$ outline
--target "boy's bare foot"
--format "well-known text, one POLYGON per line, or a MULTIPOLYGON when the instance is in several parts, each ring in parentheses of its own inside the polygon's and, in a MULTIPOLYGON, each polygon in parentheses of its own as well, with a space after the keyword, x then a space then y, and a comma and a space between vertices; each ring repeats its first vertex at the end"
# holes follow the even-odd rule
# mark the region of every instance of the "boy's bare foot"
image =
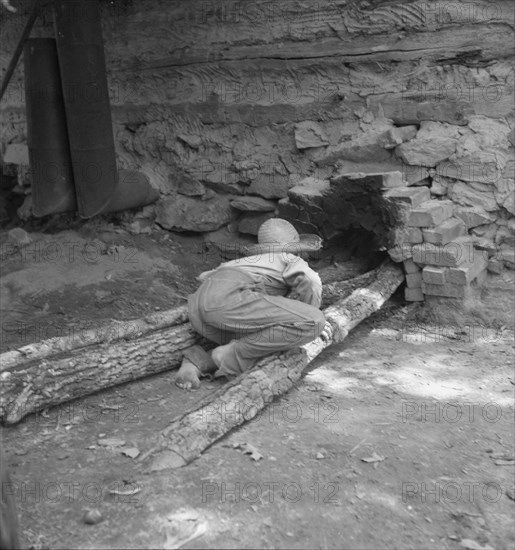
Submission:
POLYGON ((211 355, 213 361, 220 370, 222 367, 222 363, 224 354, 226 350, 230 344, 224 344, 226 345, 221 345, 212 350, 211 355))
POLYGON ((221 376, 220 371, 224 372, 223 376, 227 376, 227 369, 228 365, 223 363, 227 361, 226 360, 229 353, 229 349, 233 347, 236 343, 236 340, 231 340, 229 343, 219 346, 212 350, 211 355, 213 361, 216 365, 218 367, 218 371, 215 373, 215 377, 221 376))
POLYGON ((191 362, 187 359, 184 359, 178 372, 175 381, 175 383, 179 388, 187 390, 194 390, 200 388, 200 370, 191 362))

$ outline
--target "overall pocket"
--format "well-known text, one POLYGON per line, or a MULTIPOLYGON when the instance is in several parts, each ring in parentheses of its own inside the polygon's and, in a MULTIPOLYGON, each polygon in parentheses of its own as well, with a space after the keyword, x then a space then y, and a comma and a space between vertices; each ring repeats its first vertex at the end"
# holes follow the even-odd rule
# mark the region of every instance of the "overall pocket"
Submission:
POLYGON ((210 312, 225 309, 229 309, 238 305, 242 302, 242 295, 248 284, 241 281, 236 280, 216 278, 210 277, 203 285, 201 292, 200 301, 201 308, 206 312, 210 312))

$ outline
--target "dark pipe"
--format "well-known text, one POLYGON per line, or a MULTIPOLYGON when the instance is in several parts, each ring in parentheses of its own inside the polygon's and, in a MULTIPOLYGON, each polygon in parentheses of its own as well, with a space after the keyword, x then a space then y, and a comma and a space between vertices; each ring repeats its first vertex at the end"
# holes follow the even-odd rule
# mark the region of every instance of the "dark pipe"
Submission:
POLYGON ((57 45, 75 186, 79 213, 82 218, 89 218, 103 211, 115 193, 117 186, 117 171, 111 115, 106 75, 106 69, 98 0, 55 0, 55 22, 57 45))
POLYGON ((39 217, 47 215, 76 210, 77 206, 73 181, 64 107, 55 40, 51 38, 34 38, 27 41, 24 54, 27 125, 27 134, 32 180, 32 192, 35 216, 39 217))
POLYGON ((159 192, 151 186, 146 176, 140 172, 133 170, 129 170, 123 169, 118 172, 118 186, 116 191, 111 200, 103 212, 115 212, 134 208, 150 204, 158 200, 160 196, 159 192))

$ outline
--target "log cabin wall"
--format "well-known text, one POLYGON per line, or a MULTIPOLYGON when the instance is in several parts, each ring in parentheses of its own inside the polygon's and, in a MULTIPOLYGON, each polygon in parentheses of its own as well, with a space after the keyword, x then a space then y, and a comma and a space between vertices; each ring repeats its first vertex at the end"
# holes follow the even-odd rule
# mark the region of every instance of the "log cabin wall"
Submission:
MULTIPOLYGON (((259 0, 248 2, 192 0, 101 0, 106 58, 118 165, 143 171, 163 196, 154 213, 160 226, 173 230, 214 231, 230 223, 242 232, 253 234, 264 219, 289 208, 288 191, 296 185, 336 180, 346 173, 400 171, 408 185, 428 188, 432 200, 452 201, 454 216, 464 221, 466 234, 489 256, 492 271, 514 267, 514 87, 513 56, 514 4, 510 1, 335 1, 259 0), (236 195, 241 196, 238 208, 229 206, 236 195)), ((25 140, 23 77, 20 66, 0 107, 2 114, 0 133, 3 146, 25 140)), ((29 10, 14 15, 2 13, 1 67, 6 67, 29 10)), ((51 14, 43 13, 32 36, 51 36, 53 31, 51 14)), ((87 88, 76 93, 93 93, 87 88)))

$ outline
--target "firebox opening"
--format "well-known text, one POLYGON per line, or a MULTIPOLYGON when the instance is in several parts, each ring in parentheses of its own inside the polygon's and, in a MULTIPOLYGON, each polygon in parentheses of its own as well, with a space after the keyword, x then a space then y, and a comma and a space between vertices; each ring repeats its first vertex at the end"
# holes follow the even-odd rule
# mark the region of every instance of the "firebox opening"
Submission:
MULTIPOLYGON (((349 263, 349 269, 364 272, 374 269, 383 261, 387 254, 386 251, 381 251, 378 238, 373 232, 358 226, 359 227, 349 227, 338 232, 338 234, 324 241, 323 249, 320 251, 318 259, 314 264, 319 268, 330 265, 336 265, 340 266, 345 263, 349 263)), ((356 275, 360 274, 356 271, 356 275)))

